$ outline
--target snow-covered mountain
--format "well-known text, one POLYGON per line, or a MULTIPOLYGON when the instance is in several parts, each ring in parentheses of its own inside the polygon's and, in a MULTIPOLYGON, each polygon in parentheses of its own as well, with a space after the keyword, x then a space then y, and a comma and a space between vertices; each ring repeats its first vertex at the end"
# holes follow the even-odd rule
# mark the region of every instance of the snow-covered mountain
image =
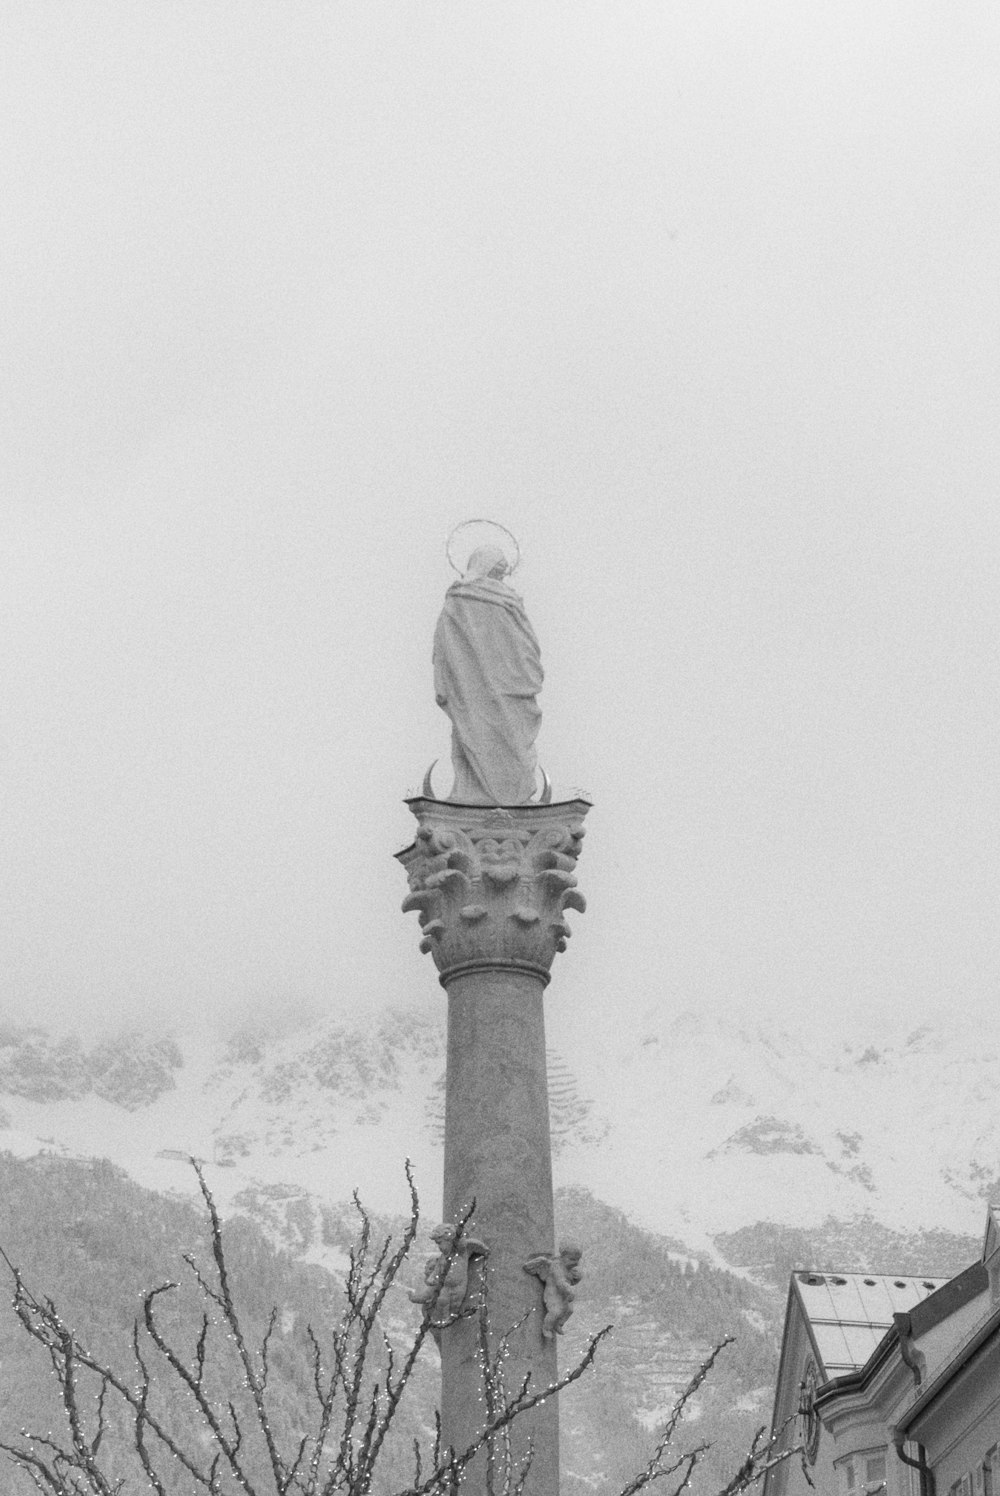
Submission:
MULTIPOLYGON (((712 1445, 699 1490, 717 1490, 769 1413, 788 1271, 796 1264, 951 1274, 970 1263, 1000 1165, 1000 1122, 991 1103, 997 1051, 953 1022, 902 1033, 829 1040, 809 1023, 786 1029, 664 1008, 650 1010, 632 1031, 613 1022, 598 1036, 554 1015, 549 1074, 559 1231, 582 1241, 586 1273, 560 1354, 568 1366, 598 1326, 616 1326, 594 1369, 565 1398, 563 1424, 564 1483, 571 1493, 618 1488, 648 1457, 649 1432, 713 1343, 736 1335, 696 1408, 699 1434, 712 1445)), ((128 1323, 138 1290, 175 1264, 199 1232, 189 1155, 203 1159, 214 1196, 231 1221, 229 1241, 253 1263, 253 1291, 293 1323, 300 1290, 322 1320, 335 1278, 359 1224, 349 1202, 354 1187, 377 1213, 396 1217, 409 1207, 402 1160, 413 1160, 427 1231, 439 1209, 442 1160, 444 1035, 440 1005, 434 1012, 384 1011, 366 1019, 246 1025, 232 1034, 122 1035, 91 1044, 34 1028, 0 1028, 0 1242, 88 1333, 128 1323), (110 1159, 119 1169, 74 1160, 110 1159)), ((11 1316, 0 1327, 7 1405, 29 1411, 46 1404, 47 1367, 27 1353, 11 1316)), ((420 1365, 414 1416, 422 1428, 431 1417, 437 1386, 431 1353, 420 1365)), ((400 1335, 413 1327, 405 1280, 392 1309, 400 1335)))
MULTIPOLYGON (((549 1056, 556 1181, 563 1187, 584 1187, 637 1222, 701 1253, 717 1257, 720 1239, 761 1222, 792 1228, 874 1224, 908 1234, 940 1228, 957 1235, 978 1235, 985 1202, 1000 1185, 1000 1121, 994 1101, 997 1047, 953 1024, 927 1025, 877 1041, 857 1036, 831 1042, 804 1024, 792 1029, 654 1009, 631 1034, 619 1034, 588 1063, 586 1047, 549 1056)), ((204 1158, 222 1207, 250 1210, 300 1254, 324 1256, 318 1212, 348 1199, 355 1186, 375 1210, 394 1212, 406 1208, 403 1159, 412 1158, 428 1216, 440 1201, 444 1036, 442 1019, 410 1011, 383 1011, 364 1024, 325 1020, 292 1027, 256 1026, 227 1037, 122 1035, 87 1048, 71 1037, 23 1027, 0 1030, 0 1148, 23 1157, 42 1151, 109 1158, 142 1184, 166 1192, 188 1192, 192 1183, 177 1154, 204 1158)))
MULTIPOLYGON (((584 1168, 590 1189, 640 1222, 695 1244, 756 1220, 799 1226, 870 1217, 901 1233, 938 1228, 979 1235, 986 1201, 1000 1185, 1000 1121, 994 1101, 999 1041, 953 1018, 896 1031, 890 1021, 838 1037, 808 1019, 791 1027, 741 1023, 725 1016, 653 1009, 635 1033, 603 1058, 609 1084, 597 1094, 608 1132, 603 1145, 561 1165, 584 1168)), ((584 1069, 585 1083, 593 1087, 600 1072, 584 1069)))

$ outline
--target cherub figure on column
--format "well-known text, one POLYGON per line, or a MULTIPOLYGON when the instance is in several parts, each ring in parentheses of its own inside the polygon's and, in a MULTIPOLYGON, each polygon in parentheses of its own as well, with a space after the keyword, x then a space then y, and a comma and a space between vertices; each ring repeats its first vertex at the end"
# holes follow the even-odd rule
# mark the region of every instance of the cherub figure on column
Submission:
POLYGON ((566 1323, 573 1312, 576 1285, 581 1281, 582 1275, 579 1265, 583 1250, 575 1243, 564 1242, 557 1253, 537 1254, 524 1263, 524 1270, 539 1278, 543 1284, 543 1299, 544 1317, 542 1327, 542 1339, 552 1339, 555 1334, 561 1334, 566 1323))
POLYGON ((436 1254, 427 1259, 424 1270, 424 1285, 408 1294, 411 1302, 422 1304, 432 1318, 432 1331, 438 1330, 458 1317, 465 1305, 469 1290, 469 1271, 471 1262, 485 1259, 490 1252, 482 1241, 474 1237, 459 1236, 455 1226, 445 1223, 436 1227, 430 1235, 437 1248, 436 1254))

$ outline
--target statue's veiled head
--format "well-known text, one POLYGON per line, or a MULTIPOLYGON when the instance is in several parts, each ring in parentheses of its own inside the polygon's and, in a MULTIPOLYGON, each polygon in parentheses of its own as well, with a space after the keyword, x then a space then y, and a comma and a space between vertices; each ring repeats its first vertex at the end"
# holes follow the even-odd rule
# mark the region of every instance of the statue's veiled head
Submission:
POLYGON ((463 579, 468 582, 489 578, 501 581, 510 571, 510 564, 502 549, 495 545, 483 545, 475 549, 469 557, 463 579))

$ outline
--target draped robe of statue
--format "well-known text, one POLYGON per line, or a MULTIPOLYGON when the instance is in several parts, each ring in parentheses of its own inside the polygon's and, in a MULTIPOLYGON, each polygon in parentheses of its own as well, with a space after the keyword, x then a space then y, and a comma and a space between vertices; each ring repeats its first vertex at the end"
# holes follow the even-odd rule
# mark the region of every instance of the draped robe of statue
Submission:
POLYGON ((436 700, 452 721, 452 755, 455 779, 450 799, 461 804, 520 805, 530 800, 535 790, 536 754, 534 747, 542 716, 536 700, 543 680, 539 646, 519 595, 494 572, 486 575, 487 563, 499 555, 502 570, 503 556, 487 547, 475 553, 464 578, 449 587, 436 629, 433 656, 436 700))

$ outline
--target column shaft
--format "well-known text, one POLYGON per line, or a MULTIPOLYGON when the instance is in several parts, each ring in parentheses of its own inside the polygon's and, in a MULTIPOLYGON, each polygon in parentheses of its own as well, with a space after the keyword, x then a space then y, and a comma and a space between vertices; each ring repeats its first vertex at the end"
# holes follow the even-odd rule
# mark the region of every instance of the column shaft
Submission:
MULTIPOLYGON (((486 1267, 492 1348, 510 1331, 506 1369, 507 1386, 515 1388, 526 1374, 539 1389, 551 1385, 557 1376, 555 1341, 541 1338, 540 1283, 522 1267, 535 1254, 552 1250, 554 1230, 542 980, 517 970, 494 968, 456 976, 448 982, 448 1059, 445 1140, 444 1219, 453 1222, 476 1200, 470 1231, 490 1244, 490 1256, 486 1267)), ((482 1426, 485 1415, 477 1321, 470 1320, 449 1330, 442 1338, 442 1410, 444 1439, 458 1450, 468 1446, 482 1426)), ((555 1396, 517 1422, 512 1431, 514 1459, 522 1457, 530 1437, 534 1446, 529 1491, 552 1494, 558 1490, 558 1402, 555 1396)))

